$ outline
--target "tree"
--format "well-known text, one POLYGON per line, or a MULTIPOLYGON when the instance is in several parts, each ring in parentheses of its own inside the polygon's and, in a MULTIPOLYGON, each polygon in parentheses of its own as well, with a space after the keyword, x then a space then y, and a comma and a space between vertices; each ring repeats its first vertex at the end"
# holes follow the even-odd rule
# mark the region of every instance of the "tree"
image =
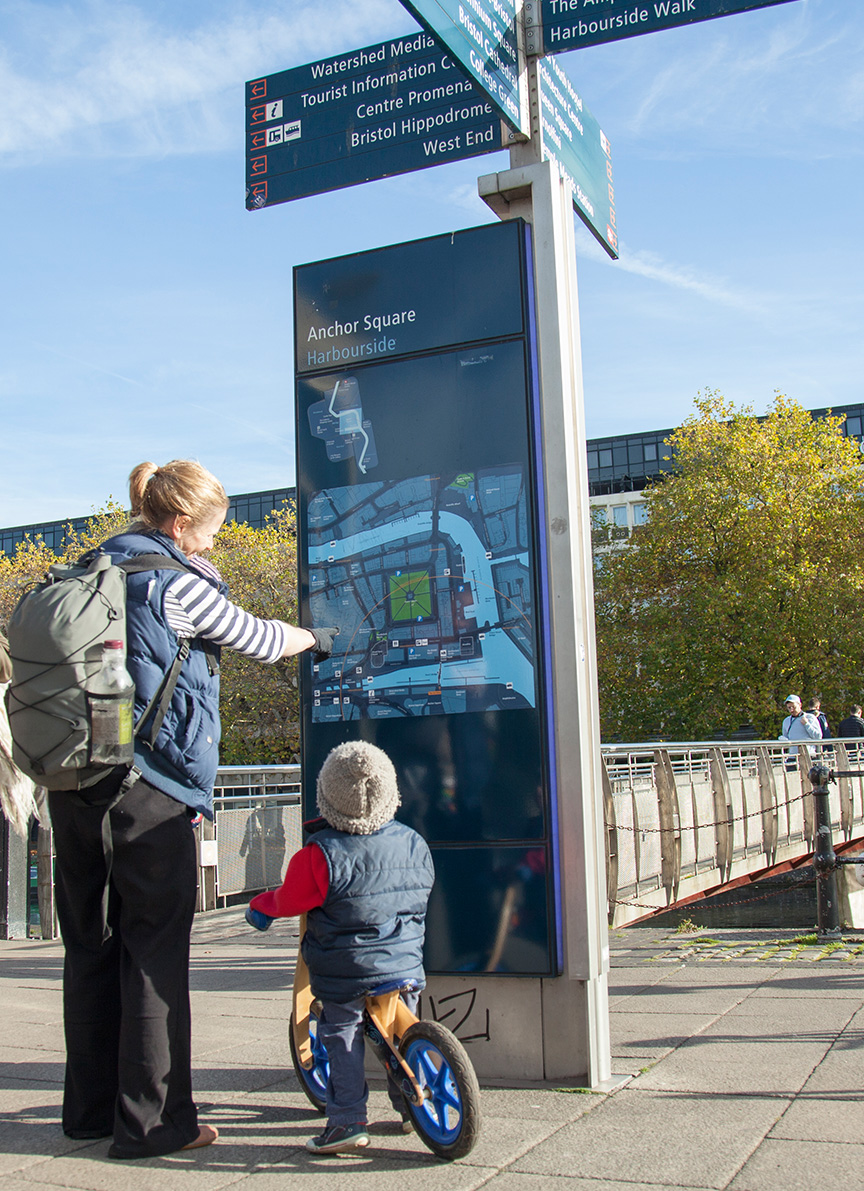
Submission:
POLYGON ((862 460, 855 441, 843 435, 841 417, 814 421, 806 410, 779 394, 765 419, 756 418, 750 408, 736 409, 717 392, 699 396, 695 413, 668 440, 676 469, 646 491, 647 522, 633 531, 629 547, 603 557, 595 582, 602 732, 605 740, 702 739, 750 720, 765 739, 777 737, 786 694, 819 695, 834 716, 862 698, 864 646, 864 554, 862 550, 862 460))
POLYGON ((57 554, 39 537, 33 539, 27 538, 20 543, 11 557, 0 552, 0 628, 4 631, 14 608, 24 591, 44 578, 50 566, 59 563, 70 563, 111 535, 119 532, 128 526, 128 512, 110 497, 105 507, 97 511, 87 520, 84 532, 76 532, 70 523, 67 527, 64 548, 57 554))
MULTIPOLYGON (((268 667, 227 649, 222 655, 220 704, 223 726, 220 760, 222 764, 288 763, 297 759, 299 751, 299 704, 296 659, 290 659, 268 667)), ((296 622, 297 608, 295 519, 292 509, 286 506, 273 514, 264 529, 255 529, 243 523, 229 522, 220 530, 211 558, 230 587, 229 597, 245 609, 259 616, 296 622)), ((128 528, 129 513, 111 500, 105 508, 95 513, 80 534, 69 528, 63 552, 56 554, 40 539, 23 541, 11 558, 0 553, 0 629, 4 629, 15 605, 26 588, 43 579, 49 567, 58 562, 71 562, 112 535, 128 528)))
MULTIPOLYGON (((252 661, 228 649, 222 654, 220 707, 223 733, 219 756, 222 764, 288 763, 299 759, 299 698, 296 659, 288 659, 271 666, 252 661)), ((219 533, 211 557, 230 588, 230 598, 248 611, 265 618, 297 622, 297 566, 295 520, 293 509, 286 505, 269 519, 265 528, 255 529, 244 523, 230 522, 219 533)))

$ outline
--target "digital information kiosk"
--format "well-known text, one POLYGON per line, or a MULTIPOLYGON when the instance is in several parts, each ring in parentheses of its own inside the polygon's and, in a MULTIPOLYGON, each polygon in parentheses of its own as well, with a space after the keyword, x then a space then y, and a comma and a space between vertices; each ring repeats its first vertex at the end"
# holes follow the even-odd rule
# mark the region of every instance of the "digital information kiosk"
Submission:
POLYGON ((304 667, 304 807, 314 810, 316 774, 332 746, 359 737, 383 747, 396 765, 402 799, 401 819, 418 830, 432 846, 437 876, 428 917, 426 960, 429 973, 552 976, 560 972, 555 853, 555 794, 547 760, 550 748, 543 566, 542 470, 537 457, 537 371, 531 290, 530 227, 519 219, 300 267, 295 272, 299 550, 303 623, 339 626, 332 658, 304 667))

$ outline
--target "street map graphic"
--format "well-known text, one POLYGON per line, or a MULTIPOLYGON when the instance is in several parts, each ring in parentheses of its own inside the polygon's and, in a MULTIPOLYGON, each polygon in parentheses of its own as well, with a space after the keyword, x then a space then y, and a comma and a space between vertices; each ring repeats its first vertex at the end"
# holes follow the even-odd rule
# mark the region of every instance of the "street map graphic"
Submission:
POLYGON ((308 411, 309 426, 313 436, 323 440, 329 462, 337 462, 354 457, 361 473, 365 474, 369 468, 377 466, 378 461, 371 421, 364 418, 357 380, 351 376, 338 379, 326 399, 311 405, 308 411))
POLYGON ((393 482, 370 482, 319 491, 312 496, 307 507, 309 595, 313 624, 339 626, 332 658, 313 665, 312 722, 447 714, 532 707, 536 706, 532 585, 530 575, 528 511, 523 468, 515 463, 451 476, 425 475, 393 482))

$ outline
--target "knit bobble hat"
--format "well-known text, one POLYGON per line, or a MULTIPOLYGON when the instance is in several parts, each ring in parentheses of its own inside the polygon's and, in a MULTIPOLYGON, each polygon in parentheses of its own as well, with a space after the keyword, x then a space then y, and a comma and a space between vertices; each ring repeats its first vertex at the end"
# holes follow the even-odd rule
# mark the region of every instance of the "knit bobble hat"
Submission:
POLYGON ((400 802, 395 769, 388 756, 380 749, 364 741, 350 741, 342 744, 333 749, 326 758, 317 779, 317 802, 320 813, 333 828, 351 834, 370 834, 380 829, 393 818, 400 802))

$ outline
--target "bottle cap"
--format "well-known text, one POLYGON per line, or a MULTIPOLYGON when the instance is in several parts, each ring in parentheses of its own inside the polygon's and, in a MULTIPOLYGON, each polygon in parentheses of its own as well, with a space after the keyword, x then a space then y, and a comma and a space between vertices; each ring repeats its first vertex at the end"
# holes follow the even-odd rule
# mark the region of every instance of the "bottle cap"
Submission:
POLYGON ((123 650, 124 648, 122 640, 105 640, 102 647, 106 649, 123 650))

